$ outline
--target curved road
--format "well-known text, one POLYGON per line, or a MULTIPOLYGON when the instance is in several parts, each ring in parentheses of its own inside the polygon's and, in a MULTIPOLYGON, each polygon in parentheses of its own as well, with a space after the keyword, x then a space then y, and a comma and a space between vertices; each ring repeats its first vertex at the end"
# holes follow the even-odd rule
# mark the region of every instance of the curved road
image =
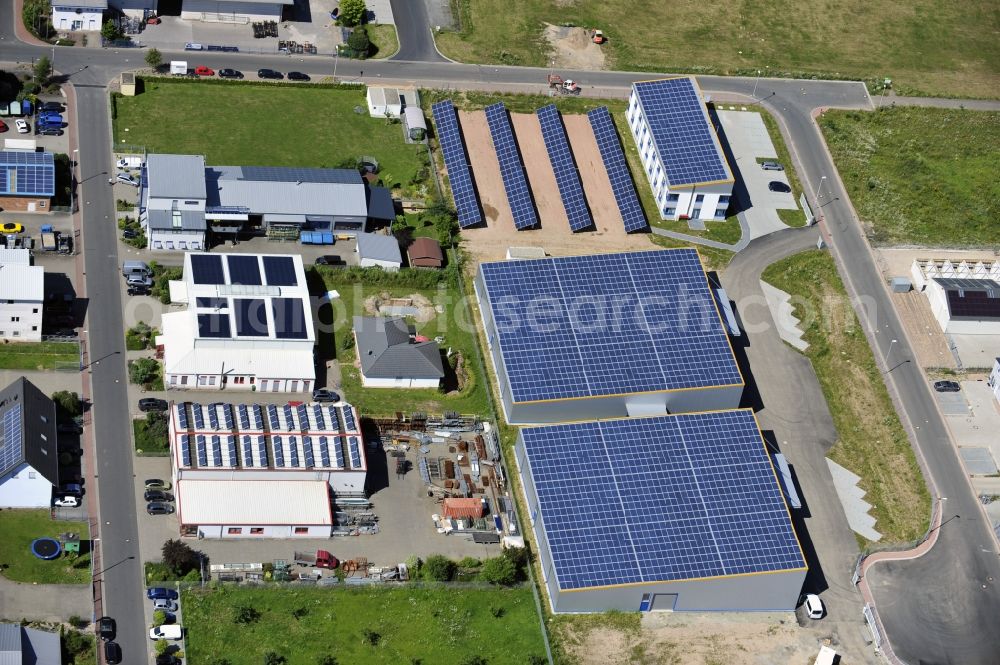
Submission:
MULTIPOLYGON (((132 473, 115 225, 111 198, 101 186, 110 167, 106 83, 120 71, 143 67, 143 51, 37 47, 17 42, 13 32, 14 9, 4 2, 0 10, 0 62, 23 62, 55 52, 55 69, 67 76, 78 92, 77 125, 81 138, 80 202, 83 215, 88 292, 93 293, 88 320, 91 359, 106 359, 92 368, 95 415, 93 432, 100 454, 100 507, 106 607, 119 618, 126 655, 145 649, 142 621, 141 567, 136 557, 137 526, 132 490, 132 473)), ((936 545, 920 559, 873 565, 867 577, 896 655, 912 665, 993 665, 1000 650, 1000 632, 993 629, 1000 607, 996 584, 1000 569, 994 537, 966 477, 925 378, 915 363, 905 362, 888 374, 889 388, 945 503, 945 520, 936 545)), ((876 306, 859 312, 877 356, 885 358, 891 339, 899 340, 893 351, 896 359, 912 359, 902 327, 810 112, 817 107, 872 108, 861 83, 766 79, 757 86, 763 104, 777 114, 806 187, 816 202, 814 186, 826 175, 824 216, 837 263, 851 296, 865 295, 876 306)), ((467 65, 444 62, 434 49, 422 2, 392 1, 402 46, 393 60, 364 62, 365 81, 415 83, 430 87, 545 92, 545 69, 467 65)), ((585 86, 585 95, 625 97, 632 81, 651 78, 649 73, 607 72, 573 72, 585 86)), ((698 77, 703 91, 719 98, 750 102, 755 79, 698 77)), ((201 53, 198 59, 213 68, 287 67, 288 58, 201 53)), ((323 77, 333 70, 329 59, 318 58, 302 62, 300 70, 323 77)), ((361 63, 344 61, 337 72, 345 79, 360 77, 361 63)), ((839 566, 823 571, 828 578, 849 579, 852 571, 839 566)))

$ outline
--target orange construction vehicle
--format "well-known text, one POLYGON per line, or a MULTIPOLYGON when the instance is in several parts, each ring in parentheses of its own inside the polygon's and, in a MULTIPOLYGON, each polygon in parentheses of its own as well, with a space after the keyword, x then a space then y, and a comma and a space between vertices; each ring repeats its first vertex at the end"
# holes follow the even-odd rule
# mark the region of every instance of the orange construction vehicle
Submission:
POLYGON ((603 44, 606 42, 606 38, 603 32, 599 29, 591 30, 591 35, 592 41, 596 44, 603 44))
POLYGON ((569 95, 579 95, 582 89, 573 81, 569 79, 563 79, 560 75, 554 74, 548 74, 548 84, 550 88, 558 94, 569 95))

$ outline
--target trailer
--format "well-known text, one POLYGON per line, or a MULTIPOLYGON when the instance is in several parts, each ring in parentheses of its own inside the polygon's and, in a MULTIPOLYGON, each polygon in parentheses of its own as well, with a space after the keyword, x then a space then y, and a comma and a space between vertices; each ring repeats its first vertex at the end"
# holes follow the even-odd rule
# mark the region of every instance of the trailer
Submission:
POLYGON ((294 551, 293 561, 296 565, 317 568, 336 569, 340 564, 339 560, 326 550, 318 550, 314 553, 294 551))
POLYGON ((187 61, 170 61, 170 75, 181 75, 186 76, 188 73, 188 65, 187 61))
POLYGON ((60 248, 58 246, 57 235, 52 226, 47 224, 41 226, 41 240, 43 251, 56 251, 60 248))

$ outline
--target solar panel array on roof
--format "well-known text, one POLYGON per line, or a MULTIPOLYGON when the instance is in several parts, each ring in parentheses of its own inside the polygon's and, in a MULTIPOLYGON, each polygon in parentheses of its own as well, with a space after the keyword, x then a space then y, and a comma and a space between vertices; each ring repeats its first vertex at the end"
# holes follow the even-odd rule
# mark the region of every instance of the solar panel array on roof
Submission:
POLYGON ((486 107, 485 112, 506 193, 516 228, 522 230, 536 226, 538 222, 522 159, 516 143, 505 105, 501 102, 486 107))
POLYGON ((306 328, 303 300, 295 298, 274 298, 271 302, 276 337, 282 339, 306 339, 310 333, 306 328))
POLYGON ((294 262, 291 257, 279 256, 262 256, 268 286, 295 286, 298 284, 296 275, 294 262))
POLYGON ((54 158, 52 153, 36 152, 2 151, 0 155, 0 194, 22 196, 52 197, 55 193, 55 179, 54 158))
POLYGON ((206 338, 227 338, 231 337, 231 333, 230 320, 228 315, 211 314, 197 314, 199 337, 206 338))
POLYGON ((178 427, 183 430, 189 429, 187 412, 186 408, 188 403, 175 404, 174 408, 177 414, 178 427))
POLYGON ((335 184, 362 184, 360 174, 352 169, 331 169, 288 167, 244 166, 240 168, 243 180, 269 182, 301 182, 335 184))
POLYGON ((349 443, 351 467, 357 469, 361 467, 361 459, 360 444, 357 437, 349 437, 348 441, 349 443))
POLYGON ((265 301, 261 299, 233 299, 236 324, 237 335, 242 337, 255 336, 268 336, 269 332, 266 312, 265 301))
POLYGON ((703 103, 690 77, 677 78, 635 83, 634 87, 656 149, 663 165, 669 184, 674 186, 733 180, 717 146, 714 131, 706 118, 703 103))
POLYGON ((221 309, 227 307, 227 301, 225 298, 203 297, 196 297, 196 307, 210 309, 221 309))
POLYGON ((229 275, 229 283, 237 285, 262 285, 262 278, 260 272, 258 257, 251 255, 228 255, 227 260, 229 275))
POLYGON ((484 222, 483 218, 469 167, 467 155, 463 143, 456 112, 450 99, 433 104, 432 109, 440 147, 443 153, 449 181, 455 203, 460 226, 466 228, 484 222))
POLYGON ((0 434, 4 437, 0 441, 0 470, 7 472, 14 468, 24 457, 23 439, 21 421, 21 415, 22 407, 20 403, 10 403, 0 422, 0 434))
POLYGON ((514 403, 742 384, 742 379, 696 251, 688 249, 483 263, 480 268, 497 330, 500 351, 514 403), (539 322, 537 304, 545 304, 544 320, 539 322))
POLYGON ((521 434, 559 588, 570 589, 804 569, 806 565, 770 461, 751 411, 738 411, 601 421, 523 429, 521 434))
POLYGON ((222 264, 222 257, 218 255, 206 254, 191 254, 190 257, 193 275, 192 280, 194 284, 214 284, 218 285, 225 284, 225 277, 222 264))
POLYGON ((180 437, 181 464, 185 467, 191 467, 190 436, 185 434, 180 437))
POLYGON ((581 181, 569 144, 559 111, 555 105, 551 104, 536 111, 545 145, 555 176, 557 185, 572 231, 579 231, 593 226, 593 221, 585 198, 581 181))
POLYGON ((648 223, 638 197, 632 177, 625 158, 619 136, 607 107, 599 107, 588 112, 588 116, 616 202, 623 220, 626 232, 644 230, 648 228, 648 223))

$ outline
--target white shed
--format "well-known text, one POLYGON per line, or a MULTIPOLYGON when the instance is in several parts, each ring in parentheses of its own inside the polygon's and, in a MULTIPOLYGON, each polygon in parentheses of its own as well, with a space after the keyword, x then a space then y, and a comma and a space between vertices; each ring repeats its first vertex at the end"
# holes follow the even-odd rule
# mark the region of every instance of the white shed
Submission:
POLYGON ((389 271, 396 271, 402 266, 402 257, 398 241, 394 236, 370 233, 357 233, 357 251, 359 255, 359 263, 361 267, 380 267, 389 271))
POLYGON ((371 117, 383 118, 388 117, 399 119, 403 113, 403 109, 409 107, 419 107, 419 96, 416 90, 378 87, 369 87, 366 94, 369 113, 371 117))

